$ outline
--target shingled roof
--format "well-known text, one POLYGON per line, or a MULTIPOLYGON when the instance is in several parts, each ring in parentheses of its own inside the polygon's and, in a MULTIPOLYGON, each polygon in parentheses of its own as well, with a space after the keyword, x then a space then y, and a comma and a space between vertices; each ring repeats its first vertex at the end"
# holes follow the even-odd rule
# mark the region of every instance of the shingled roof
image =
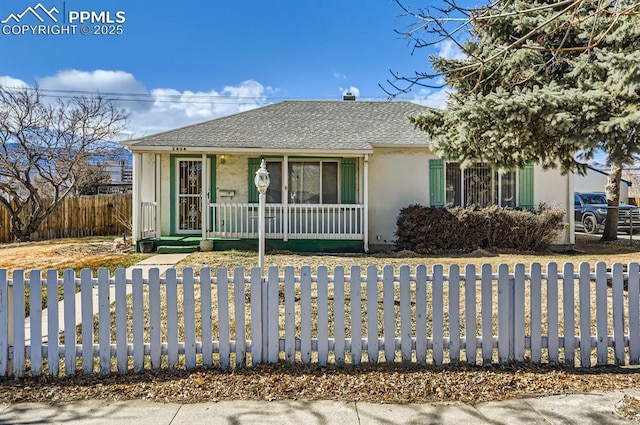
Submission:
POLYGON ((428 139, 425 133, 414 129, 406 117, 426 111, 426 107, 408 102, 328 101, 284 101, 244 112, 133 140, 127 143, 133 150, 154 148, 183 147, 197 149, 247 149, 285 151, 289 150, 330 151, 371 151, 373 147, 428 146, 428 139))

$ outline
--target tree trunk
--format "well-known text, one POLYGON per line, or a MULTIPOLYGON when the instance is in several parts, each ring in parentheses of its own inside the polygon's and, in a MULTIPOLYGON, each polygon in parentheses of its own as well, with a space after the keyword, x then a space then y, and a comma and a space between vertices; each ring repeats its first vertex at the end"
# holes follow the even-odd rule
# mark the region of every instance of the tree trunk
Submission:
POLYGON ((603 235, 601 239, 603 241, 613 241, 617 240, 618 219, 618 213, 620 201, 620 186, 622 171, 622 164, 616 163, 612 163, 608 177, 608 181, 605 187, 608 208, 603 235))

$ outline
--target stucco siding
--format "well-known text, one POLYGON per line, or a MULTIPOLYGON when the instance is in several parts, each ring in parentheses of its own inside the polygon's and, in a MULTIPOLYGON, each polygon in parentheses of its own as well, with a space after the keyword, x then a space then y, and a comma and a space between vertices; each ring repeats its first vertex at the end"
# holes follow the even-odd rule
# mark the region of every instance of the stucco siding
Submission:
POLYGON ((543 202, 555 208, 565 211, 565 223, 571 223, 556 239, 555 243, 561 245, 575 244, 575 238, 573 218, 573 203, 574 181, 572 174, 562 175, 559 169, 544 170, 539 166, 535 166, 534 177, 534 205, 536 208, 543 202))
POLYGON ((426 148, 376 148, 369 161, 369 236, 370 246, 372 250, 389 247, 394 243, 397 217, 400 209, 411 204, 429 205, 429 159, 437 157, 426 148))

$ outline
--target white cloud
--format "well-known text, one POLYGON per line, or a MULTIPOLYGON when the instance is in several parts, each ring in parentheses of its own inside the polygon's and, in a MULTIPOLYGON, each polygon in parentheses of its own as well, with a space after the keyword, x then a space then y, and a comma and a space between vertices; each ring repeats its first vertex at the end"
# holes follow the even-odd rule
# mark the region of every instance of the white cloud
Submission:
POLYGON ((126 93, 146 93, 147 91, 144 85, 136 80, 132 74, 122 71, 97 70, 93 71, 83 71, 73 69, 58 72, 55 76, 49 76, 37 79, 38 85, 43 89, 74 90, 98 91, 105 93, 111 92, 126 93))
POLYGON ((360 96, 360 91, 357 87, 353 86, 350 86, 347 88, 340 87, 339 89, 342 93, 344 95, 348 93, 350 93, 358 97, 360 96))
POLYGON ((9 76, 0 76, 0 86, 2 87, 13 88, 19 88, 28 87, 28 84, 22 80, 13 78, 9 76))
POLYGON ((339 72, 334 71, 333 74, 334 78, 338 79, 342 79, 346 80, 347 78, 348 77, 344 74, 339 72))
MULTIPOLYGON (((115 100, 130 113, 128 137, 139 137, 255 108, 267 103, 267 95, 276 91, 270 87, 266 87, 254 80, 248 80, 235 85, 228 85, 219 90, 213 89, 206 91, 180 91, 173 88, 157 88, 149 90, 133 74, 122 71, 98 70, 91 71, 65 70, 51 76, 47 76, 37 79, 38 86, 49 96, 56 96, 58 89, 82 94, 98 91, 115 100)), ((9 76, 0 76, 0 85, 16 87, 29 87, 27 83, 9 76)))
POLYGON ((439 49, 438 50, 437 56, 447 59, 463 60, 467 57, 452 40, 445 40, 435 46, 439 49))
POLYGON ((426 106, 432 107, 433 108, 442 109, 446 107, 446 102, 448 98, 448 94, 453 90, 449 87, 445 87, 438 90, 420 89, 418 93, 414 95, 413 102, 426 106))

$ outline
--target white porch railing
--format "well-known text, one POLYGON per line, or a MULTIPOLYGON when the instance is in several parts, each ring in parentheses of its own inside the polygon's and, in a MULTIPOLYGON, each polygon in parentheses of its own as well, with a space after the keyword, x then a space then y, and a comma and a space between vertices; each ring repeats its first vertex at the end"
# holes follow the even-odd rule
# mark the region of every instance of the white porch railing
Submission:
MULTIPOLYGON (((364 239, 364 206, 360 204, 327 204, 323 205, 293 204, 286 206, 279 204, 266 204, 266 215, 265 232, 267 238, 288 239, 327 239, 360 240, 364 239)), ((209 204, 211 221, 208 236, 225 238, 258 238, 258 204, 217 203, 209 204)))
POLYGON ((158 237, 157 232, 156 220, 157 220, 157 202, 142 202, 141 207, 140 237, 143 239, 145 238, 158 237))

